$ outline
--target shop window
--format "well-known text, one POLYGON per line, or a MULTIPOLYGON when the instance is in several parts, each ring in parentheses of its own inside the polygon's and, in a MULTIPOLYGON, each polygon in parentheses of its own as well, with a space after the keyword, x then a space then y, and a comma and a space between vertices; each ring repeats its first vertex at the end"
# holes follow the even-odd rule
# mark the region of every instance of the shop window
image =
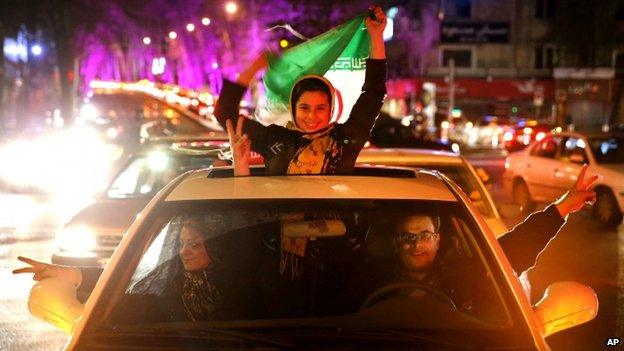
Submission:
POLYGON ((615 19, 618 21, 624 21, 624 5, 618 5, 615 12, 615 19))
POLYGON ((550 45, 537 45, 535 48, 535 68, 538 69, 545 69, 543 68, 551 69, 555 66, 556 56, 556 50, 554 46, 550 45))
POLYGON ((453 59, 455 67, 459 67, 468 68, 472 67, 472 51, 468 49, 443 49, 442 54, 442 65, 447 68, 451 59, 453 59))
POLYGON ((614 58, 614 67, 617 73, 624 73, 624 53, 623 51, 619 51, 615 53, 614 58))
POLYGON ((459 18, 463 18, 467 19, 471 18, 471 7, 472 0, 451 0, 444 3, 445 16, 449 18, 453 18, 454 19, 459 18))
POLYGON ((555 15, 555 0, 535 0, 535 17, 538 18, 553 18, 555 15))

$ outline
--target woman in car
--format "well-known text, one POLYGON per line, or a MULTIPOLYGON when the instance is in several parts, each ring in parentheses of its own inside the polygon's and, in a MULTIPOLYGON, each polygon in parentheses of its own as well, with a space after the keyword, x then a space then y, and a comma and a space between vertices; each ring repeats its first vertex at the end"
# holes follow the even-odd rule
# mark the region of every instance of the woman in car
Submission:
MULTIPOLYGON (((146 297, 152 297, 154 301, 150 301, 148 310, 146 314, 161 314, 152 318, 157 320, 192 321, 220 318, 221 308, 223 304, 222 291, 224 283, 223 270, 219 263, 213 243, 208 243, 214 232, 213 228, 208 228, 203 220, 195 216, 181 216, 171 223, 173 230, 178 232, 178 239, 174 246, 177 250, 177 255, 158 266, 145 277, 136 283, 130 290, 130 296, 135 296, 140 301, 147 301, 146 297)), ((132 306, 137 304, 127 304, 132 306)))
MULTIPOLYGON (((122 303, 126 306, 123 319, 127 321, 193 321, 230 318, 236 314, 235 310, 241 306, 240 301, 233 302, 233 297, 237 295, 234 285, 236 280, 223 264, 218 254, 218 235, 224 234, 199 215, 182 215, 170 222, 171 251, 173 256, 160 264, 144 277, 131 286, 122 303)), ((33 266, 14 271, 14 273, 35 272, 34 280, 39 280, 47 277, 60 276, 74 283, 83 294, 89 295, 102 272, 102 268, 80 268, 45 264, 19 256, 18 259, 33 266)))
MULTIPOLYGON (((276 125, 265 126, 254 120, 248 120, 242 128, 243 136, 251 141, 251 148, 264 157, 267 172, 271 174, 329 174, 350 172, 360 151, 369 139, 371 129, 380 110, 386 93, 385 81, 386 75, 386 66, 383 33, 386 23, 386 16, 380 7, 376 6, 372 8, 375 19, 366 18, 366 27, 371 39, 370 56, 366 63, 366 76, 362 94, 351 110, 350 117, 344 124, 330 123, 332 115, 335 90, 328 80, 320 76, 311 75, 303 77, 291 88, 290 107, 292 119, 288 128, 276 125)), ((225 80, 214 114, 225 128, 227 121, 234 121, 239 115, 239 107, 242 96, 257 72, 267 66, 267 57, 263 54, 241 73, 236 83, 225 80)), ((244 163, 245 159, 238 158, 235 162, 244 163)))

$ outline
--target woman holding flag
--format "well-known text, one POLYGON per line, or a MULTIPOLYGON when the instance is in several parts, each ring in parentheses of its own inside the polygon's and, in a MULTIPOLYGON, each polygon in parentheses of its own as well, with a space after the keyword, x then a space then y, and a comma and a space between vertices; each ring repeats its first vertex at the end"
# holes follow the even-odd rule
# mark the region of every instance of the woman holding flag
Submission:
POLYGON ((292 49, 299 49, 294 53, 308 58, 317 55, 319 62, 294 73, 292 67, 301 68, 296 55, 294 62, 285 62, 287 54, 276 60, 271 59, 270 64, 265 54, 260 55, 250 66, 239 75, 236 83, 225 80, 215 111, 215 116, 228 130, 232 144, 236 175, 248 175, 248 148, 252 149, 264 157, 267 174, 330 174, 351 172, 360 151, 370 137, 370 132, 382 106, 386 91, 385 85, 386 67, 383 33, 386 23, 386 17, 381 7, 373 6, 370 16, 362 16, 292 49), (335 106, 334 100, 336 91, 331 83, 322 76, 343 52, 350 50, 348 46, 356 36, 362 36, 362 22, 365 23, 370 42, 369 57, 366 61, 366 72, 362 92, 351 110, 348 120, 344 124, 330 123, 335 106), (268 65, 269 69, 267 76, 271 76, 269 81, 265 78, 267 90, 279 91, 280 87, 292 87, 288 101, 290 106, 291 122, 287 128, 274 124, 265 126, 256 121, 239 117, 235 133, 231 121, 237 117, 241 98, 256 73, 268 65), (317 50, 312 46, 320 42, 316 47, 327 47, 328 42, 332 44, 327 50, 317 50))

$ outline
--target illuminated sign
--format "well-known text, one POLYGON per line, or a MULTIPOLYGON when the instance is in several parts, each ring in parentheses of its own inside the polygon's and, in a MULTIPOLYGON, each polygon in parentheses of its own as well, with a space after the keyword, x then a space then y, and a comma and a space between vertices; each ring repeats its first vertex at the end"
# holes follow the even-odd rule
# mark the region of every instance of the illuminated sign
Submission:
POLYGON ((510 30, 508 22, 442 22, 440 30, 440 41, 444 43, 508 43, 510 30))

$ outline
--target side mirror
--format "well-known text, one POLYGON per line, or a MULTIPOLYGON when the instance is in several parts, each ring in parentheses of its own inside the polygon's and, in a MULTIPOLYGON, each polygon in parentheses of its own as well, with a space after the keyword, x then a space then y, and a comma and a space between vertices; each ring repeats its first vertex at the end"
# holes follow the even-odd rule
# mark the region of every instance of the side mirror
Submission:
POLYGON ((522 215, 522 208, 518 205, 514 203, 504 203, 498 207, 498 210, 502 217, 507 219, 511 219, 519 217, 522 215))
POLYGON ((70 282, 64 279, 55 277, 42 280, 33 286, 30 292, 28 303, 30 313, 36 317, 57 327, 69 335, 72 331, 75 325, 77 318, 81 315, 84 305, 77 300, 76 293, 76 287, 70 282))
POLYGON ((553 283, 547 288, 543 297, 533 308, 534 313, 542 332, 545 337, 566 329, 588 322, 596 317, 598 310, 598 300, 596 294, 593 289, 585 285, 576 282, 567 281, 553 283))

